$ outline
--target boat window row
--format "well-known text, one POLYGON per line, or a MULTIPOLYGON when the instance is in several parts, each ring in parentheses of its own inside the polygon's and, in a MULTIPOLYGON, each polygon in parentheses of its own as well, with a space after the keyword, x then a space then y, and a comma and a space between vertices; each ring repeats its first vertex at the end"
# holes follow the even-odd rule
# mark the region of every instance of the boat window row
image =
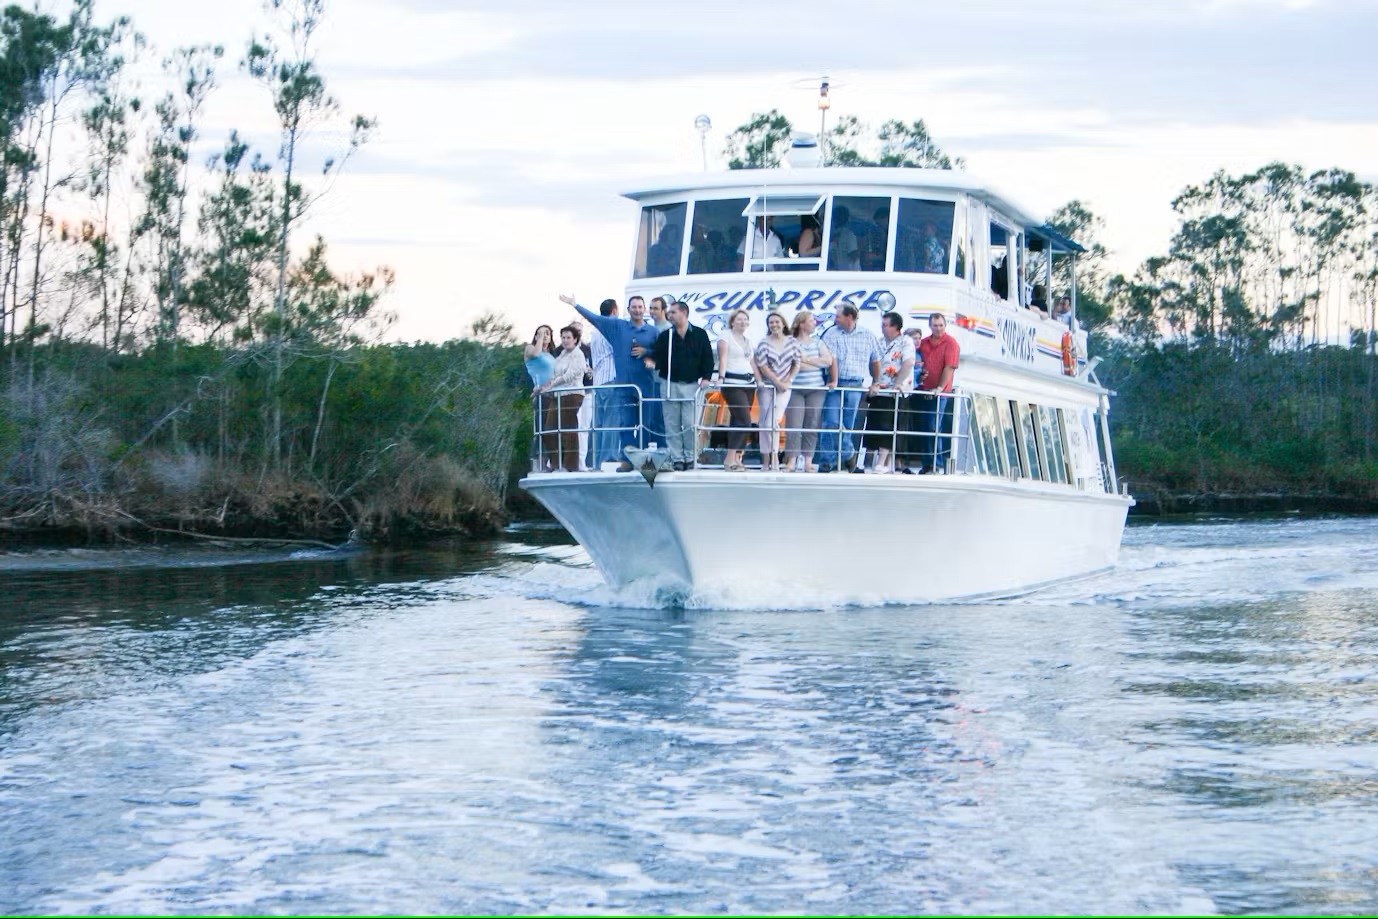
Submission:
POLYGON ((1007 299, 1016 299, 1023 249, 1023 237, 1013 224, 976 201, 908 197, 782 194, 663 203, 643 206, 633 269, 634 279, 759 271, 799 271, 896 272, 947 275, 966 279, 1007 299), (978 263, 989 267, 978 273, 978 263))
POLYGON ((988 475, 1075 485, 1100 492, 1106 488, 1103 458, 1095 413, 1089 410, 1070 410, 983 394, 973 394, 969 416, 972 462, 976 471, 988 475), (1074 450, 1080 455, 1073 461, 1074 450))

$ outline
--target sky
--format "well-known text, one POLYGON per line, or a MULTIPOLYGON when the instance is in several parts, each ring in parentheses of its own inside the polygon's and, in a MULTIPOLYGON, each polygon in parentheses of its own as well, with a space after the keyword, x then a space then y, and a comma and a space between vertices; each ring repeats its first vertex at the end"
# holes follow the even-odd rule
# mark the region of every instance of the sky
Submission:
MULTIPOLYGON (((1166 247, 1175 225, 1169 202, 1184 188, 1220 170, 1239 174, 1277 159, 1315 169, 1339 166, 1378 182, 1378 0, 1204 0, 1009 2, 1002 0, 878 0, 656 4, 635 0, 330 0, 315 45, 316 62, 343 114, 376 116, 379 128, 310 211, 308 232, 325 236, 337 269, 355 272, 390 265, 398 278, 388 306, 399 317, 387 337, 405 341, 455 338, 488 309, 505 314, 523 337, 530 326, 567 317, 557 295, 570 292, 587 304, 622 295, 629 273, 636 207, 620 195, 650 177, 703 170, 703 149, 694 118, 709 115, 708 167, 722 169, 724 136, 756 113, 778 108, 800 129, 816 130, 818 78, 831 77, 832 118, 851 114, 870 124, 922 118, 941 147, 1038 215, 1078 198, 1103 219, 1113 268, 1127 272, 1166 247)), ((139 77, 152 88, 160 78, 155 59, 179 46, 220 42, 227 50, 203 126, 203 156, 219 148, 232 128, 270 158, 278 146, 268 94, 236 69, 250 36, 271 29, 274 18, 258 0, 96 0, 98 18, 128 15, 153 46, 139 77)), ((344 129, 322 124, 311 137, 308 155, 319 160, 343 146, 344 129)))

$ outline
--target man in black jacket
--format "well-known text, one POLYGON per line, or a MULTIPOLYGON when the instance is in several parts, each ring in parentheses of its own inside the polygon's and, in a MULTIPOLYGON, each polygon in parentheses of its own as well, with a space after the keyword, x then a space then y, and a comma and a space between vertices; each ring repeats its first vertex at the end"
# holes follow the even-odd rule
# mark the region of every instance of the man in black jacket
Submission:
POLYGON ((696 398, 700 388, 707 385, 713 374, 712 348, 706 332, 702 328, 689 324, 688 306, 681 302, 667 304, 666 315, 672 326, 658 336, 645 365, 659 371, 664 378, 664 414, 670 455, 674 470, 692 469, 694 463, 696 398))

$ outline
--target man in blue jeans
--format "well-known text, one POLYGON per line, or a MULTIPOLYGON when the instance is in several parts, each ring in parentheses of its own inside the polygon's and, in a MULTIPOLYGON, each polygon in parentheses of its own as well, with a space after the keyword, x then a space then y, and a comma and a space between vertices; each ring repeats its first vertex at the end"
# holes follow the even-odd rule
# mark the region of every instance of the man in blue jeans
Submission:
POLYGON ((861 395, 868 376, 873 380, 878 378, 881 353, 880 342, 874 334, 857 326, 858 309, 849 302, 838 309, 833 326, 823 333, 821 340, 837 358, 838 388, 830 390, 825 398, 820 425, 822 429, 815 458, 820 472, 831 472, 840 468, 855 468, 855 446, 852 431, 855 427, 861 395))
POLYGON ((619 471, 631 471, 633 465, 625 458, 624 447, 643 443, 646 438, 638 426, 637 402, 642 401, 642 421, 663 427, 658 414, 653 420, 649 408, 656 403, 644 401, 658 398, 657 382, 653 372, 642 363, 658 336, 655 326, 647 322, 644 300, 639 296, 631 297, 628 306, 629 320, 618 318, 616 301, 604 300, 597 314, 577 304, 572 296, 563 295, 559 298, 589 320, 611 346, 616 373, 614 383, 627 384, 615 389, 597 391, 600 397, 607 393, 607 398, 599 400, 599 407, 606 410, 610 419, 596 421, 600 427, 610 425, 619 428, 617 458, 621 460, 619 471))

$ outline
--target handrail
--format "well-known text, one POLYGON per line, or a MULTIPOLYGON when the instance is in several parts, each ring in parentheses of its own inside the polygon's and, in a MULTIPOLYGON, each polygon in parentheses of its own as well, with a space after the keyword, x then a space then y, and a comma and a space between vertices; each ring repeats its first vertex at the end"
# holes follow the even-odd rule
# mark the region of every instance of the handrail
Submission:
MULTIPOLYGON (((858 413, 853 428, 842 425, 844 413, 838 410, 836 426, 792 426, 774 422, 768 427, 778 438, 795 434, 837 434, 837 446, 828 462, 834 469, 842 466, 845 436, 850 434, 855 441, 858 460, 867 451, 858 441, 888 436, 890 456, 929 457, 928 469, 939 452, 947 453, 949 465, 958 454, 957 441, 967 442, 962 469, 947 468, 948 472, 967 473, 971 464, 970 431, 955 432, 958 401, 970 408, 969 393, 913 393, 882 390, 877 394, 893 396, 887 431, 867 430, 864 422, 875 415, 874 407, 858 413), (940 414, 917 416, 906 398, 913 395, 928 396, 937 400, 935 404, 949 403, 940 414), (935 430, 919 430, 900 421, 932 416, 935 430)), ((571 394, 622 393, 626 401, 620 405, 627 410, 636 409, 624 424, 606 424, 599 419, 597 407, 590 425, 567 425, 557 407, 554 425, 546 424, 546 412, 538 408, 533 417, 532 473, 555 472, 566 468, 562 435, 589 435, 590 471, 599 471, 605 461, 626 459, 624 455, 600 456, 599 437, 630 435, 632 440, 651 447, 645 421, 649 405, 664 405, 666 399, 643 397, 635 384, 609 384, 563 387, 533 395, 539 408, 543 401, 571 394)), ((760 421, 750 427, 734 427, 730 424, 704 422, 710 393, 734 389, 757 390, 758 384, 727 382, 700 387, 695 396, 692 453, 697 459, 710 450, 713 435, 734 431, 760 433, 760 421)), ((837 387, 825 390, 840 401, 843 393, 856 393, 858 399, 870 393, 869 387, 837 387)), ((696 468, 722 468, 722 463, 694 462, 696 468)), ((581 447, 577 468, 583 469, 585 456, 581 447)), ((776 406, 782 416, 789 401, 776 406)), ((656 447, 666 447, 666 443, 654 442, 656 447)))

